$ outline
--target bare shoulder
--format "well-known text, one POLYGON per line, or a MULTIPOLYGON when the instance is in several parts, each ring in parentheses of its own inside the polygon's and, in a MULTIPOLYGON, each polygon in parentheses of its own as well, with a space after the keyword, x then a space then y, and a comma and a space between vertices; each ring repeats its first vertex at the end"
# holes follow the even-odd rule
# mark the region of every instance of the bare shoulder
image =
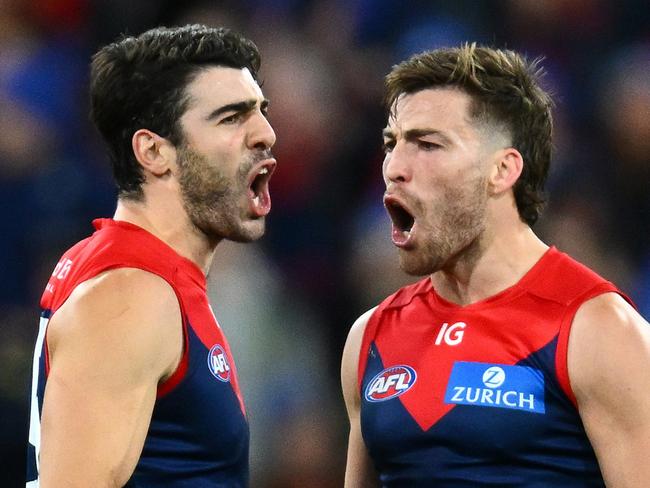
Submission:
POLYGON ((379 486, 376 474, 362 436, 360 422, 360 395, 358 389, 358 380, 357 375, 360 350, 369 319, 375 311, 376 307, 361 315, 351 328, 347 339, 343 355, 341 374, 343 393, 350 423, 350 427, 345 478, 345 487, 364 487, 379 486))
POLYGON ((646 336, 650 331, 648 322, 620 295, 616 293, 605 293, 589 300, 580 306, 573 321, 571 336, 578 339, 582 339, 592 342, 607 344, 612 339, 622 340, 624 342, 633 343, 638 338, 646 336))
POLYGON ((140 269, 130 268, 121 268, 105 272, 79 285, 60 309, 56 311, 48 326, 48 347, 51 358, 55 359, 60 352, 73 348, 93 350, 103 343, 107 349, 114 346, 134 358, 141 357, 145 363, 154 355, 159 355, 156 365, 160 366, 164 377, 182 351, 182 332, 180 306, 172 286, 159 276, 140 269))
POLYGON ((142 269, 125 267, 106 271, 84 282, 77 286, 66 303, 72 302, 78 305, 88 304, 92 300, 94 305, 113 300, 139 302, 138 298, 152 299, 159 304, 163 304, 176 296, 170 284, 160 276, 142 269))
POLYGON ((631 380, 641 374, 645 374, 650 366, 650 324, 624 299, 616 293, 606 293, 587 301, 578 309, 573 322, 569 339, 568 364, 572 386, 579 402, 601 392, 605 395, 616 393, 611 389, 627 388, 626 383, 620 378, 627 378, 631 380))
POLYGON ((343 357, 343 367, 348 366, 353 366, 355 371, 361 345, 366 327, 370 318, 376 309, 375 307, 362 314, 354 323, 349 331, 344 350, 343 357))
POLYGON ((374 307, 364 313, 356 319, 351 328, 348 335, 347 343, 354 342, 352 343, 358 342, 360 346, 360 344, 368 322, 370 318, 375 311, 377 307, 374 307))
POLYGON ((607 486, 628 487, 645 487, 650 476, 650 467, 645 458, 650 446, 650 374, 650 325, 619 294, 607 293, 585 302, 575 315, 570 334, 567 361, 570 382, 577 401, 579 413, 590 441, 594 449, 607 486))
POLYGON ((360 350, 363 339, 364 333, 370 318, 376 309, 376 307, 369 310, 363 314, 355 321, 350 330, 347 338, 343 354, 341 370, 341 378, 344 396, 348 409, 359 402, 356 386, 357 380, 357 369, 360 350))
POLYGON ((575 321, 580 321, 580 319, 597 319, 600 317, 608 319, 604 322, 604 326, 617 323, 621 325, 634 323, 636 319, 644 320, 636 311, 619 293, 609 292, 597 296, 583 303, 576 314, 575 321))
POLYGON ((40 470, 42 486, 122 486, 128 481, 140 455, 154 407, 158 384, 175 370, 182 356, 183 338, 180 308, 173 289, 160 277, 139 269, 120 268, 106 272, 79 285, 64 304, 53 314, 46 330, 50 365, 44 397, 40 428, 41 432, 40 470))

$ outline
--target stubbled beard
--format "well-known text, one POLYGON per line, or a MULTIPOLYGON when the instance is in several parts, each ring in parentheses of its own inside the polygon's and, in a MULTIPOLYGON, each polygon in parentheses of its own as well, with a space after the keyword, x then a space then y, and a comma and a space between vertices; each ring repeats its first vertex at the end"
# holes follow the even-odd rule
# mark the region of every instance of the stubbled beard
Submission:
POLYGON ((459 258, 471 260, 479 250, 479 240, 485 228, 485 220, 487 201, 485 190, 485 179, 480 176, 469 182, 470 188, 445 187, 442 197, 428 206, 420 202, 415 204, 417 214, 423 216, 418 221, 418 241, 417 248, 410 250, 400 250, 400 266, 406 273, 416 276, 428 275, 450 266, 459 258))
POLYGON ((264 229, 263 224, 252 229, 245 226, 244 221, 247 217, 247 208, 243 202, 247 196, 247 176, 255 161, 252 157, 242 161, 234 178, 230 177, 223 172, 218 161, 212 161, 186 146, 182 146, 178 152, 180 171, 179 181, 185 210, 192 224, 210 239, 217 242, 223 238, 239 242, 250 242, 262 236, 264 229))

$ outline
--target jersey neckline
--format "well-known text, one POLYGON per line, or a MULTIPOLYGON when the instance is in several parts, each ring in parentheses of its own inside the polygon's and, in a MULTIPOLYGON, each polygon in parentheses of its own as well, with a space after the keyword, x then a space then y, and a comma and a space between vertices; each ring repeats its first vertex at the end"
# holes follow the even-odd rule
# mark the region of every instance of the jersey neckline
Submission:
POLYGON ((478 301, 465 305, 461 305, 447 300, 439 295, 435 289, 432 282, 431 277, 426 278, 427 282, 427 291, 438 306, 450 309, 461 310, 474 310, 491 307, 513 299, 529 290, 544 268, 546 263, 550 261, 561 253, 554 246, 550 246, 531 268, 513 285, 493 295, 478 301))
POLYGON ((190 276, 190 278, 198 284, 205 290, 207 287, 207 282, 206 277, 202 270, 191 260, 183 256, 162 240, 143 228, 135 224, 125 221, 119 220, 115 220, 111 218, 99 218, 92 221, 93 225, 97 231, 110 227, 116 227, 130 231, 134 231, 144 237, 148 238, 153 243, 167 252, 178 263, 178 267, 190 276))

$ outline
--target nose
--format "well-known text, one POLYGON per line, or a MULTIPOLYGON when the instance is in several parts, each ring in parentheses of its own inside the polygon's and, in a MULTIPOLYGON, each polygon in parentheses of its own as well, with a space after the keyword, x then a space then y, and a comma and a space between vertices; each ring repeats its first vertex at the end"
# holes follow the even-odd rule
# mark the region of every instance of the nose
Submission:
POLYGON ((392 150, 386 154, 383 164, 383 172, 385 183, 387 186, 391 183, 403 183, 409 181, 411 177, 411 171, 408 165, 408 159, 400 144, 396 144, 392 150))
POLYGON ((249 147, 263 150, 272 148, 276 141, 276 135, 267 118, 260 112, 256 112, 251 119, 252 125, 249 135, 248 142, 249 147))

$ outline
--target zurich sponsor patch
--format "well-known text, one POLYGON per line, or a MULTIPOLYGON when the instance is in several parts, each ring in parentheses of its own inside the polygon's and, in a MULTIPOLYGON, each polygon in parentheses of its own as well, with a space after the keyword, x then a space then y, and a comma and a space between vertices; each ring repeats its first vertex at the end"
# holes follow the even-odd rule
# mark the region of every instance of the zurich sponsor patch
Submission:
POLYGON ((409 366, 403 365, 388 367, 382 371, 371 379, 367 385, 365 392, 365 399, 370 402, 376 402, 385 401, 399 396, 403 394, 411 388, 415 382, 417 377, 415 370, 409 366))
POLYGON ((541 371, 531 367, 472 362, 455 362, 448 383, 445 395, 445 403, 520 410, 535 413, 545 413, 544 392, 544 377, 541 371))
POLYGON ((219 380, 223 382, 228 382, 230 379, 231 369, 224 349, 221 345, 217 344, 210 349, 208 356, 208 367, 212 374, 219 380))

